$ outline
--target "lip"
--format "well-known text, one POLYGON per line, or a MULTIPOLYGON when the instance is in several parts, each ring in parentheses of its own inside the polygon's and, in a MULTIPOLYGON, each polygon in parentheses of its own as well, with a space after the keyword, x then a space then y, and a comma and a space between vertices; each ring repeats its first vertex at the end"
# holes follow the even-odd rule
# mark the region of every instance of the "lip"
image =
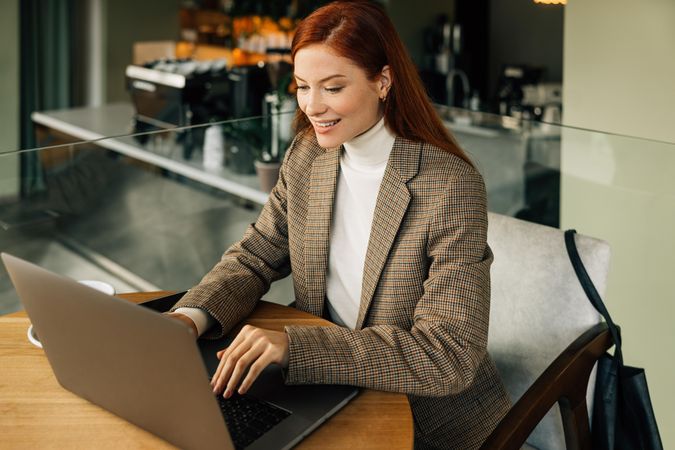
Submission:
POLYGON ((316 121, 312 120, 312 124, 316 132, 321 134, 326 133, 330 131, 336 127, 341 121, 341 119, 337 118, 339 119, 316 121), (322 126, 318 124, 330 123, 334 121, 333 125, 327 126, 322 126))

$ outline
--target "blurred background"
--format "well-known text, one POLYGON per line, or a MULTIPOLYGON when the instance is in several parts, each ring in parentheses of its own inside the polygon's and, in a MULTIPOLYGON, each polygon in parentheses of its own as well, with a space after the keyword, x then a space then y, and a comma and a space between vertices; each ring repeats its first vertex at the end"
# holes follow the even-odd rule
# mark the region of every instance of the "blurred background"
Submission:
MULTIPOLYGON (((278 164, 292 135, 291 122, 295 104, 289 47, 297 22, 326 1, 298 0, 147 0, 142 2, 98 0, 6 0, 0 3, 0 194, 0 248, 73 278, 107 280, 118 292, 186 289, 192 287, 256 218, 278 173, 278 164)), ((606 302, 622 329, 627 363, 646 367, 665 448, 675 445, 675 433, 664 425, 675 421, 675 395, 669 385, 675 374, 675 362, 665 357, 674 341, 673 288, 668 282, 675 248, 675 130, 671 111, 675 102, 675 3, 667 0, 593 0, 383 0, 383 4, 399 32, 442 119, 485 176, 489 210, 564 229, 568 228, 609 241, 613 254, 606 302)), ((0 315, 21 308, 3 267, 0 271, 0 315)), ((293 300, 292 282, 283 280, 274 284, 266 298, 286 305, 293 300)))

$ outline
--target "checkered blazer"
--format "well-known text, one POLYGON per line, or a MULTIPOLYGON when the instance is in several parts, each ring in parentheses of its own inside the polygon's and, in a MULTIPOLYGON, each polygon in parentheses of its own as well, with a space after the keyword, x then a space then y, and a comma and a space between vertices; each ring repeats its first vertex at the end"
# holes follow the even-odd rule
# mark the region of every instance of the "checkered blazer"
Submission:
MULTIPOLYGON (((481 175, 459 158, 432 146, 396 138, 377 199, 365 264, 360 309, 355 330, 339 327, 286 327, 290 345, 287 384, 345 384, 408 394, 415 421, 416 439, 427 445, 442 448, 471 449, 479 446, 509 408, 509 400, 493 363, 486 351, 489 315, 491 252, 486 242, 487 223, 485 187, 481 175)), ((331 216, 339 170, 340 149, 322 149, 313 135, 295 139, 286 155, 278 181, 256 223, 249 226, 242 239, 225 252, 220 262, 174 307, 198 307, 208 311, 221 325, 208 333, 215 338, 249 315, 273 281, 292 274, 297 308, 319 316, 326 316, 326 284, 331 216)))

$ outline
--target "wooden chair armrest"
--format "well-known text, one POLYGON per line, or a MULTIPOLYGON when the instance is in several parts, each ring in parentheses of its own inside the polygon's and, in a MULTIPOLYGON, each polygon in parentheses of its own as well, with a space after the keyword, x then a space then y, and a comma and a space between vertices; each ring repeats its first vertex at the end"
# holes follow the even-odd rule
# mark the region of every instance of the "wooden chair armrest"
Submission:
POLYGON ((613 344, 611 336, 605 323, 599 323, 582 334, 563 351, 546 369, 510 410, 493 431, 481 448, 486 449, 519 450, 536 426, 555 403, 559 401, 567 449, 591 449, 589 422, 586 401, 586 394, 589 377, 595 363, 613 344))

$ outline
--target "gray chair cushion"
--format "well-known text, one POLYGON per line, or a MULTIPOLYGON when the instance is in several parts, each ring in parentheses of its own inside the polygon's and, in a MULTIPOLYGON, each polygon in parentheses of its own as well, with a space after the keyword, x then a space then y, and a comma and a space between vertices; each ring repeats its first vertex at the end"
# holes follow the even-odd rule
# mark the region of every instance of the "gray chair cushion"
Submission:
MULTIPOLYGON (((599 315, 590 304, 577 279, 566 252, 563 231, 497 214, 489 213, 488 242, 495 256, 491 271, 492 296, 488 349, 496 364, 513 402, 517 401, 552 361, 577 337, 600 320, 599 315)), ((609 245, 605 242, 577 234, 576 242, 582 259, 601 296, 604 295, 610 256, 609 245)), ((564 435, 558 407, 554 407, 534 431, 527 442, 538 449, 564 449, 564 435)), ((591 387, 588 397, 589 408, 592 392, 591 387)), ((589 386, 594 384, 593 376, 589 386)))
POLYGON ((521 450, 541 450, 534 447, 526 443, 521 448, 521 450))

